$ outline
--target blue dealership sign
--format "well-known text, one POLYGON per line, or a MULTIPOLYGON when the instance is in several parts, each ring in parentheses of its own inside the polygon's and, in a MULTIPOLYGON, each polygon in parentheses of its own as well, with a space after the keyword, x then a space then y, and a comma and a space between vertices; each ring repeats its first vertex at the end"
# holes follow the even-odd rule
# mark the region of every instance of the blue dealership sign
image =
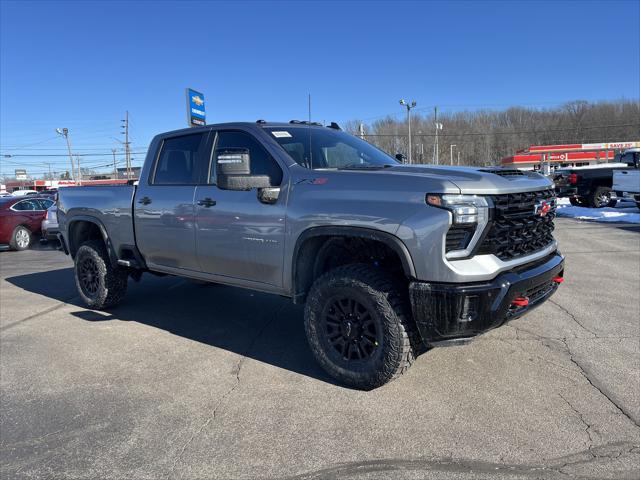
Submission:
POLYGON ((201 92, 198 92, 190 88, 186 88, 187 102, 187 117, 189 126, 194 126, 194 127, 206 125, 206 118, 204 96, 201 92))

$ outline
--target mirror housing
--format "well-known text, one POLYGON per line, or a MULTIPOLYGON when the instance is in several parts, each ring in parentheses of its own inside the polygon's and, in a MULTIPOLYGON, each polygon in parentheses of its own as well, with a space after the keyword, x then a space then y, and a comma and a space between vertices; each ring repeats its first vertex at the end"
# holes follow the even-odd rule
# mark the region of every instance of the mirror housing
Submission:
POLYGON ((395 156, 396 160, 397 160, 401 163, 406 163, 406 157, 404 154, 398 153, 395 156))
POLYGON ((250 175, 251 171, 250 153, 249 149, 243 148, 227 148, 223 149, 215 149, 216 169, 217 175, 250 175))
POLYGON ((265 188, 271 186, 269 177, 264 175, 251 175, 251 162, 249 149, 245 148, 225 148, 215 150, 216 168, 216 182, 219 189, 244 191, 256 188, 265 188))
POLYGON ((255 188, 262 189, 269 188, 271 185, 269 176, 263 175, 233 175, 217 174, 217 186, 221 189, 226 190, 247 191, 255 188))

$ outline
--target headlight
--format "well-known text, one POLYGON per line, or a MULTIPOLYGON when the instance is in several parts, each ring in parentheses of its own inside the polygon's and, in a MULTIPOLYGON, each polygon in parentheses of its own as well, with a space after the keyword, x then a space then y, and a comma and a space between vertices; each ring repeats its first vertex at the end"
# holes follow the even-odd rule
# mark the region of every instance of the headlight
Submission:
POLYGON ((450 211, 452 215, 452 224, 445 239, 445 257, 452 259, 469 257, 473 251, 489 221, 489 205, 485 197, 474 195, 427 194, 426 199, 427 204, 450 211))
POLYGON ((451 211, 453 216, 453 223, 458 224, 479 224, 486 223, 488 216, 488 203, 484 197, 473 195, 428 194, 426 197, 427 204, 451 211))

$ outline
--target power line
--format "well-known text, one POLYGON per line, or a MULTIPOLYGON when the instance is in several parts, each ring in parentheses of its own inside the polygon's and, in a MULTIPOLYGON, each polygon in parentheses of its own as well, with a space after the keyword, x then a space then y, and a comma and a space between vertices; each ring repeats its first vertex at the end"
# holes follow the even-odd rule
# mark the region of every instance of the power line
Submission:
MULTIPOLYGON (((616 125, 581 126, 572 128, 536 130, 528 131, 504 132, 497 131, 483 132, 464 132, 448 134, 439 133, 438 136, 447 136, 451 137, 464 136, 475 136, 498 135, 512 135, 533 134, 537 134, 557 132, 569 132, 581 130, 592 129, 624 127, 640 127, 640 124, 620 124, 616 125)), ((399 135, 393 134, 365 134, 364 137, 396 137, 399 135)), ((415 136, 426 137, 436 137, 435 133, 431 134, 427 133, 419 133, 415 136)))
MULTIPOLYGON (((68 155, 62 154, 11 154, 10 156, 11 158, 16 157, 25 157, 29 158, 34 157, 34 158, 41 157, 68 157, 68 155)), ((88 157, 92 157, 111 156, 113 153, 97 153, 75 154, 74 152, 74 156, 88 157)), ((130 150, 129 155, 142 155, 146 154, 146 151, 132 152, 130 150)))

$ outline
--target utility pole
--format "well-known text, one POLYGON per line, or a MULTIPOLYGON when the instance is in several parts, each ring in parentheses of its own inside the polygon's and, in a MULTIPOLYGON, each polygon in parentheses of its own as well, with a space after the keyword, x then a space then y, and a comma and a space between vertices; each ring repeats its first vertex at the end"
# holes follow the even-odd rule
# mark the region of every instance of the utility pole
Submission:
POLYGON ((69 136, 69 132, 68 128, 57 128, 55 132, 64 137, 65 137, 67 146, 68 148, 68 152, 71 164, 71 170, 72 180, 75 180, 75 169, 73 157, 71 149, 69 136))
POLYGON ((362 123, 360 123, 359 126, 359 134, 360 138, 364 140, 365 136, 364 124, 362 123))
POLYGON ((412 164, 412 150, 411 127, 411 116, 410 112, 412 108, 414 108, 417 104, 415 100, 410 103, 404 101, 406 100, 402 99, 398 102, 402 105, 406 107, 407 111, 408 133, 408 164, 412 164))
POLYGON ((128 111, 126 111, 126 115, 124 120, 122 120, 123 124, 124 131, 122 132, 125 136, 125 140, 124 144, 125 148, 126 172, 127 179, 130 179, 131 175, 130 152, 129 132, 129 128, 128 111))
POLYGON ((458 148, 457 155, 457 164, 459 167, 460 163, 460 151, 458 148))
POLYGON ((116 149, 111 149, 113 156, 113 166, 114 180, 117 179, 117 175, 116 160, 116 149))
POLYGON ((451 144, 450 147, 450 164, 453 165, 453 148, 457 146, 456 144, 451 144))

